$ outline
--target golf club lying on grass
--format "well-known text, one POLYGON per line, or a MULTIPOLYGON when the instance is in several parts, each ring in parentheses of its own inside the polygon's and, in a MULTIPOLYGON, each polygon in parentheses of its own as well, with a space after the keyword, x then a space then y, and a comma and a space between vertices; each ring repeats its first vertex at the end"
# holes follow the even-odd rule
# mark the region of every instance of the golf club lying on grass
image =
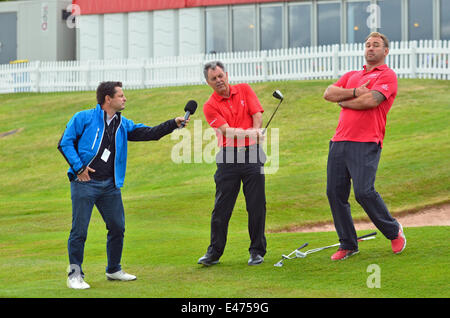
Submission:
MULTIPOLYGON (((314 249, 309 250, 305 252, 301 252, 300 249, 308 245, 308 243, 305 243, 299 248, 295 250, 288 255, 282 255, 283 259, 277 263, 273 265, 277 267, 282 267, 283 265, 283 260, 286 259, 304 258, 309 254, 333 247, 339 246, 341 244, 339 243, 338 243, 331 245, 314 249), (291 256, 291 255, 295 253, 295 257, 291 256)), ((358 242, 366 240, 374 239, 377 232, 373 232, 368 234, 357 237, 358 242)))
POLYGON ((282 102, 283 102, 284 98, 283 94, 278 90, 275 90, 272 95, 272 96, 280 101, 278 105, 275 110, 271 116, 262 133, 264 135, 270 123, 278 109, 282 102))
POLYGON ((304 243, 304 244, 292 252, 288 255, 287 256, 283 254, 282 257, 282 259, 277 263, 273 265, 279 267, 283 266, 283 260, 288 259, 298 258, 295 256, 296 257, 291 257, 291 255, 297 252, 301 249, 307 246, 308 244, 309 243, 304 243))

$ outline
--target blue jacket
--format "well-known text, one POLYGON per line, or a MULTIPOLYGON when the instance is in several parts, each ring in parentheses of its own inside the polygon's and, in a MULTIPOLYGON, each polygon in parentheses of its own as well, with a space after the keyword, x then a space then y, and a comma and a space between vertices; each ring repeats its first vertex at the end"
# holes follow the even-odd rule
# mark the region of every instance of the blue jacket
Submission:
MULTIPOLYGON (((70 166, 68 170, 68 176, 71 181, 76 179, 77 173, 86 168, 96 156, 103 139, 105 124, 105 113, 99 104, 95 108, 78 112, 70 119, 62 136, 58 144, 58 148, 70 166)), ((127 141, 138 141, 157 140, 170 133, 178 127, 174 119, 169 120, 155 127, 149 127, 142 124, 136 124, 131 120, 127 119, 118 112, 119 120, 119 125, 116 132, 115 139, 116 148, 114 162, 114 177, 115 185, 119 188, 123 186, 125 176, 127 157, 127 141)))

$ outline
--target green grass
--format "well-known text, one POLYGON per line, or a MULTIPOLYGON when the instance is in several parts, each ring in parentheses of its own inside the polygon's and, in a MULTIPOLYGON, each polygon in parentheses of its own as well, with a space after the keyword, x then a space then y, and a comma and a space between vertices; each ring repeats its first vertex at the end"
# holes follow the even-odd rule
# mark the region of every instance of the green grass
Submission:
MULTIPOLYGON (((21 128, 19 133, 0 139, 0 297, 299 297, 449 297, 448 227, 405 228, 409 244, 402 255, 392 255, 389 242, 379 234, 377 239, 361 243, 361 253, 346 261, 335 263, 330 261, 331 250, 323 251, 305 258, 288 261, 282 269, 273 266, 283 254, 289 253, 304 242, 309 242, 311 248, 335 243, 337 239, 335 232, 315 233, 278 233, 284 228, 330 221, 331 217, 325 192, 328 143, 335 130, 339 113, 338 107, 321 99, 323 92, 330 81, 289 81, 252 84, 266 111, 264 117, 266 122, 278 103, 270 96, 273 90, 280 89, 286 98, 270 127, 279 128, 279 166, 276 173, 266 175, 268 250, 264 264, 255 268, 247 266, 249 240, 244 197, 240 194, 230 223, 228 243, 220 264, 210 268, 202 268, 195 263, 204 253, 209 242, 209 222, 214 200, 214 163, 175 164, 171 159, 172 148, 180 141, 167 136, 157 142, 129 143, 127 174, 122 192, 126 213, 126 226, 123 268, 139 277, 137 281, 128 283, 107 282, 104 275, 106 230, 99 213, 94 210, 86 246, 84 268, 87 281, 93 288, 82 292, 70 290, 65 286, 67 259, 66 245, 71 223, 71 207, 69 183, 66 176, 67 164, 56 148, 66 123, 76 111, 93 107, 95 92, 0 95, 0 133, 21 128), (381 288, 368 288, 366 284, 369 264, 378 264, 381 270, 381 288)), ((400 80, 398 96, 389 114, 382 156, 377 176, 376 187, 393 214, 449 201, 450 155, 449 135, 450 103, 447 81, 421 80, 400 80)), ((200 105, 187 130, 193 134, 195 119, 202 120, 203 131, 208 128, 200 107, 212 92, 206 85, 133 91, 125 91, 128 101, 124 115, 134 121, 154 125, 181 114, 187 99, 196 99, 200 105)), ((362 219, 367 217, 351 195, 353 218, 362 219)))

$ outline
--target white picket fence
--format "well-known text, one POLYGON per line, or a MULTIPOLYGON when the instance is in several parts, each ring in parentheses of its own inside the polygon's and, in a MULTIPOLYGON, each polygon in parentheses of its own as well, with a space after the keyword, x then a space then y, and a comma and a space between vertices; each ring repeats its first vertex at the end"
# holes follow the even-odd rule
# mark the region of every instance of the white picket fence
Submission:
MULTIPOLYGON (((364 49, 363 43, 284 49, 266 51, 236 52, 213 54, 203 54, 191 56, 162 57, 137 60, 103 60, 81 61, 38 62, 0 65, 0 93, 78 91, 95 90, 99 82, 108 80, 122 81, 125 89, 136 89, 184 85, 199 85, 205 83, 202 70, 204 63, 214 60, 221 60, 227 68, 231 83, 293 80, 332 79, 337 78, 349 70, 361 69, 365 62, 363 55, 364 49)), ((450 41, 433 41, 392 42, 386 63, 396 72, 399 78, 426 78, 450 80, 450 41)))

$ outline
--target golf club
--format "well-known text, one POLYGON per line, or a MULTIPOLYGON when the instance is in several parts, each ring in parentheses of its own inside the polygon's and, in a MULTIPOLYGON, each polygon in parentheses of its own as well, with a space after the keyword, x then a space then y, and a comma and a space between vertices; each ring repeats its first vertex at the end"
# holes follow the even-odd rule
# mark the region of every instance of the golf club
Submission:
MULTIPOLYGON (((332 245, 331 245, 314 249, 304 252, 296 251, 296 257, 300 258, 304 258, 309 254, 317 252, 323 250, 333 247, 339 246, 340 244, 341 243, 337 243, 332 245)), ((377 232, 375 232, 361 236, 357 238, 358 242, 366 240, 374 239, 377 232)))
MULTIPOLYGON (((306 243, 288 255, 282 255, 282 259, 277 263, 273 265, 277 267, 282 267, 283 265, 283 261, 286 259, 304 258, 309 254, 333 247, 339 246, 341 244, 339 243, 338 243, 331 245, 314 249, 309 250, 305 252, 301 252, 300 249, 308 245, 308 243, 306 243), (295 257, 290 256, 294 253, 295 253, 295 257)), ((358 242, 367 240, 374 239, 377 232, 373 232, 368 234, 357 237, 358 242)))
POLYGON ((264 135, 270 123, 278 109, 282 102, 283 102, 284 98, 283 94, 278 90, 275 90, 272 95, 272 96, 280 101, 278 105, 275 110, 271 116, 262 133, 264 135))
POLYGON ((304 244, 292 252, 288 255, 287 256, 283 254, 281 260, 275 264, 273 265, 277 267, 282 267, 283 265, 283 261, 286 259, 290 259, 295 258, 297 257, 291 257, 291 255, 295 253, 301 249, 307 246, 308 244, 309 243, 304 243, 304 244))

